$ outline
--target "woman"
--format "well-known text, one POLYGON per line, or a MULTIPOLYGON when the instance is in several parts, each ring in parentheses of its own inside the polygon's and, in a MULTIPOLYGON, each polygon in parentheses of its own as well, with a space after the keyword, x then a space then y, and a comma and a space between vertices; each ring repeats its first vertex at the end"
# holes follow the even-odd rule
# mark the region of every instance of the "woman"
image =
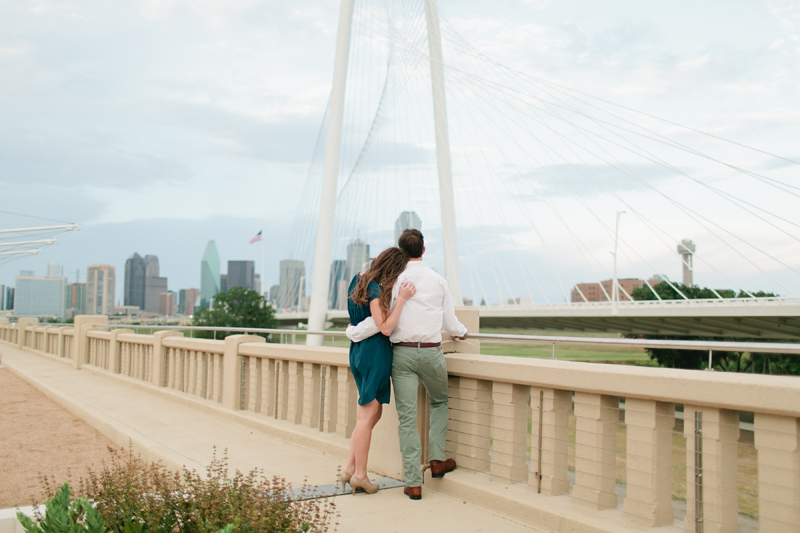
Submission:
POLYGON ((347 463, 340 477, 343 491, 348 480, 354 493, 358 488, 370 494, 377 492, 378 486, 371 483, 367 476, 367 463, 372 431, 382 414, 382 405, 390 402, 390 381, 392 361, 392 348, 388 337, 394 328, 405 302, 416 293, 413 283, 408 282, 401 285, 395 307, 390 311, 392 291, 398 276, 405 268, 408 261, 408 255, 399 248, 393 247, 385 250, 374 260, 367 271, 354 277, 349 288, 348 308, 351 324, 356 325, 371 315, 382 332, 357 343, 350 343, 350 367, 359 392, 356 424, 351 437, 347 463))

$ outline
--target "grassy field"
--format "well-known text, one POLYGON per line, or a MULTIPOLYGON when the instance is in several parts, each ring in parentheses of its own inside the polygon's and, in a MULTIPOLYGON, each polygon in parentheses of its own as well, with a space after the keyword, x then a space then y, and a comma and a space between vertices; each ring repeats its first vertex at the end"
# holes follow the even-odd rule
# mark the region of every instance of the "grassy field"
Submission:
MULTIPOLYGON (((602 362, 650 366, 655 366, 643 349, 635 348, 596 346, 581 346, 557 345, 555 353, 557 359, 591 362, 602 362)), ((517 357, 550 358, 552 354, 552 345, 528 343, 523 341, 510 343, 501 342, 481 341, 481 353, 487 355, 497 355, 517 357)), ((540 330, 493 328, 485 328, 480 333, 495 334, 507 334, 549 336, 587 337, 606 338, 621 338, 621 335, 612 333, 582 333, 540 330)), ((348 348, 350 343, 345 337, 336 337, 333 345, 330 337, 325 337, 324 346, 334 346, 342 348, 348 348)), ((306 335, 298 332, 295 336, 295 344, 305 344, 306 335)), ((152 334, 153 330, 159 328, 138 328, 137 332, 143 334, 152 334)), ((288 331, 284 338, 284 342, 292 343, 291 335, 288 331)), ((184 336, 191 337, 193 332, 184 329, 184 336)), ((223 338, 221 333, 218 339, 223 338)))
MULTIPOLYGON (((607 362, 623 364, 653 365, 644 349, 638 348, 575 345, 577 346, 557 345, 555 351, 556 359, 592 362, 607 362)), ((550 358, 552 354, 552 344, 535 344, 522 342, 508 343, 481 341, 481 353, 487 355, 498 355, 519 357, 550 358)), ((621 335, 612 333, 583 333, 519 329, 485 328, 479 333, 556 336, 608 338, 621 338, 621 335)))

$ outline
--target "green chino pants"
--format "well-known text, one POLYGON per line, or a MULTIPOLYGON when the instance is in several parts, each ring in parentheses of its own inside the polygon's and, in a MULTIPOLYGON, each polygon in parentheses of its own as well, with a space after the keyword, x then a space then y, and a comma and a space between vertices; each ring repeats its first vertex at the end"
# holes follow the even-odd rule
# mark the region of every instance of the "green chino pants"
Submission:
POLYGON ((407 487, 418 487, 422 485, 423 478, 420 469, 421 444, 417 426, 417 406, 418 384, 421 380, 427 391, 430 404, 429 460, 445 460, 445 444, 448 421, 448 380, 445 360, 441 348, 426 348, 393 346, 392 380, 399 421, 398 433, 403 461, 405 482, 407 487))

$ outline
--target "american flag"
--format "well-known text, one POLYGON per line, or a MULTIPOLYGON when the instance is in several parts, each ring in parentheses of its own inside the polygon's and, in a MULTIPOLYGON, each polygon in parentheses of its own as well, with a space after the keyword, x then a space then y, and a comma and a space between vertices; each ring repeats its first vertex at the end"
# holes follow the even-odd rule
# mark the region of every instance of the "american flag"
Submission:
POLYGON ((262 231, 264 230, 260 230, 250 241, 250 245, 251 244, 258 242, 262 240, 262 231))

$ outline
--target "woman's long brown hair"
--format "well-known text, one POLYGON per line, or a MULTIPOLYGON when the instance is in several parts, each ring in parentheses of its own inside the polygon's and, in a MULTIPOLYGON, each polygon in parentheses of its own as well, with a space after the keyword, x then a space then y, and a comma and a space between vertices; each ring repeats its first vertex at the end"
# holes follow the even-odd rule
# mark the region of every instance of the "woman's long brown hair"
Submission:
POLYGON ((388 315, 392 295, 392 291, 399 274, 403 272, 409 260, 409 256, 401 248, 391 247, 380 253, 366 272, 362 274, 353 292, 350 296, 354 303, 360 305, 367 304, 368 286, 371 281, 375 281, 382 287, 378 299, 384 314, 388 315))

